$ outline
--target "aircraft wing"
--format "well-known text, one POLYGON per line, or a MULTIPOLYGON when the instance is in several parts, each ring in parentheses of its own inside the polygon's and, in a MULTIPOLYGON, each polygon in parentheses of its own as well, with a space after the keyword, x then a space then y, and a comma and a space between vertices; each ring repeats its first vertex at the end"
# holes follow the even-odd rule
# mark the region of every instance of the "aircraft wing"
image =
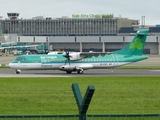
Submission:
POLYGON ((66 52, 66 54, 62 55, 65 57, 69 60, 78 60, 89 57, 90 58, 94 56, 94 57, 98 57, 99 55, 104 56, 108 54, 109 55, 113 53, 111 52, 71 52, 73 53, 66 52))
POLYGON ((99 55, 104 56, 107 54, 109 55, 113 53, 114 52, 82 52, 81 51, 80 56, 84 58, 87 57, 94 57, 92 56, 98 57, 99 55))

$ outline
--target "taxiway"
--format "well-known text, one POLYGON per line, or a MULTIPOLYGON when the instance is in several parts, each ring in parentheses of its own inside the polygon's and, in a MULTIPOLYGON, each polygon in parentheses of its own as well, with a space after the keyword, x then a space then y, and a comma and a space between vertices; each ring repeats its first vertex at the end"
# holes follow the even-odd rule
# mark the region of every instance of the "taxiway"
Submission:
POLYGON ((16 74, 15 71, 15 70, 8 68, 1 68, 0 71, 0 77, 90 77, 88 76, 92 77, 95 76, 93 77, 108 76, 160 76, 160 70, 145 70, 129 69, 124 69, 126 70, 122 69, 93 69, 84 71, 84 74, 78 74, 75 72, 74 72, 71 74, 66 74, 66 72, 57 70, 23 70, 20 74, 16 74))

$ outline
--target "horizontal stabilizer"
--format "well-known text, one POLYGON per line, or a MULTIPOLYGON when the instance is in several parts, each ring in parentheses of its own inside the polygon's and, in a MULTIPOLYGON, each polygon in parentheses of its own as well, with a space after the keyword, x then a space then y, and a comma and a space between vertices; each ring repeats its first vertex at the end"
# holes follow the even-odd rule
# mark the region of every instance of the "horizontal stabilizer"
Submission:
POLYGON ((137 34, 140 35, 148 35, 148 30, 140 30, 142 31, 138 31, 137 34))

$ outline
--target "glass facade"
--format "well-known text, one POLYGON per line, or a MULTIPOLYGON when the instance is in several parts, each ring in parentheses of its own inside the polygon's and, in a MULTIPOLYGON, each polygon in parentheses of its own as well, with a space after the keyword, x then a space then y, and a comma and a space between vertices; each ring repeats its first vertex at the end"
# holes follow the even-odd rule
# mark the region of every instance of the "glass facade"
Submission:
POLYGON ((126 19, 114 18, 102 18, 78 19, 69 18, 65 19, 61 18, 53 19, 49 19, 45 18, 47 19, 9 19, 3 20, 2 25, 3 33, 6 34, 18 34, 30 36, 95 36, 112 35, 116 35, 116 33, 118 33, 120 29, 120 27, 127 26, 131 27, 131 25, 136 24, 138 24, 137 20, 132 20, 128 19, 126 20, 130 22, 127 22, 121 26, 122 22, 125 23, 126 19))

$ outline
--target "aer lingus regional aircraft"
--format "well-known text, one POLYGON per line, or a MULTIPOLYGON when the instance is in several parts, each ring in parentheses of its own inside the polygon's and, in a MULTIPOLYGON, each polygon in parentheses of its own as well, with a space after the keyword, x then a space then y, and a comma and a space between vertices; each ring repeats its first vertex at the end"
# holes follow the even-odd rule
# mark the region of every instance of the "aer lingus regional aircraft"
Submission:
POLYGON ((22 45, 18 46, 19 45, 15 46, 3 47, 0 46, 0 50, 3 49, 8 49, 21 48, 29 48, 38 46, 40 45, 22 45))
POLYGON ((116 67, 143 60, 148 58, 148 56, 142 56, 146 39, 148 32, 148 30, 141 30, 136 33, 136 34, 134 38, 130 43, 120 50, 116 51, 112 53, 94 52, 87 52, 89 53, 83 52, 75 52, 71 53, 67 52, 62 54, 41 54, 33 55, 35 54, 27 55, 21 55, 17 57, 14 61, 9 64, 10 67, 16 70, 17 75, 18 74, 23 70, 45 70, 49 69, 54 70, 60 70, 65 71, 69 74, 75 71, 79 74, 82 74, 84 70, 93 69, 103 69, 116 67))

